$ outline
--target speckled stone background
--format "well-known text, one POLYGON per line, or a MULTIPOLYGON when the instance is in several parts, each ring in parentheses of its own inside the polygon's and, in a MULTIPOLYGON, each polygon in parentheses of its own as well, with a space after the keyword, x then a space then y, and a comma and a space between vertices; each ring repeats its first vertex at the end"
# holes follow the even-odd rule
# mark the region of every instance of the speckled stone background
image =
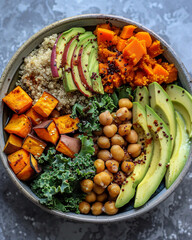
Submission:
MULTIPOLYGON (((106 224, 100 225, 75 223, 67 221, 49 214, 45 212, 33 204, 20 193, 9 178, 0 162, 0 173, 1 177, 0 190, 0 205, 1 209, 0 220, 0 240, 22 240, 26 239, 31 240, 84 240, 95 239, 111 240, 115 239, 154 240, 168 239, 177 240, 192 240, 192 168, 176 191, 164 202, 159 206, 150 212, 137 219, 130 221, 126 221, 114 224, 106 224)), ((141 23, 150 28, 163 37, 176 51, 190 73, 192 73, 192 0, 179 0, 175 1, 161 0, 87 0, 30 0, 0 0, 0 76, 8 62, 16 50, 32 35, 45 26, 63 18, 79 14, 90 13, 104 13, 118 15, 126 17, 141 23)))

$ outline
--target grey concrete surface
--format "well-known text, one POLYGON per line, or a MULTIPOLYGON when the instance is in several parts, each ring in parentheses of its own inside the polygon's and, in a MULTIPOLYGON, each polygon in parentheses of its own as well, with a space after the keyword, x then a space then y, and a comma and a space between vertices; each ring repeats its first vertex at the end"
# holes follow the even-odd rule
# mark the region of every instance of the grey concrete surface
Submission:
MULTIPOLYGON (((174 193, 165 201, 153 210, 139 218, 131 221, 126 221, 114 224, 105 224, 101 225, 76 223, 67 221, 49 214, 37 207, 22 195, 13 184, 4 169, 0 162, 0 174, 1 178, 0 189, 0 240, 54 240, 58 239, 69 240, 98 240, 102 239, 107 240, 119 239, 140 240, 188 240, 192 239, 192 167, 182 183, 174 193)), ((0 76, 8 62, 16 50, 32 35, 45 26, 57 20, 67 17, 85 13, 105 13, 123 16, 144 24, 162 36, 175 50, 183 62, 191 75, 192 73, 192 0, 179 0, 175 1, 161 0, 92 0, 29 0, 0 0, 0 76)))

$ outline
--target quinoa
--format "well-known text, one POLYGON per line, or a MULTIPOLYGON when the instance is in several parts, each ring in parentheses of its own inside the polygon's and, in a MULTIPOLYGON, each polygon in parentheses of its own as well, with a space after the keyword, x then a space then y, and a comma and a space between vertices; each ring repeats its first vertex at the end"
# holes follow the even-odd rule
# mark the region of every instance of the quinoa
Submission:
POLYGON ((29 94, 34 101, 34 104, 40 98, 44 91, 46 91, 52 95, 59 100, 59 102, 56 108, 63 113, 68 114, 72 113, 71 112, 72 107, 76 102, 85 103, 87 102, 87 98, 78 91, 70 93, 66 93, 64 89, 62 79, 53 79, 50 64, 51 55, 52 49, 57 38, 57 34, 53 34, 52 36, 46 37, 39 47, 33 51, 24 59, 24 63, 21 65, 19 73, 20 77, 16 85, 19 85, 29 94))

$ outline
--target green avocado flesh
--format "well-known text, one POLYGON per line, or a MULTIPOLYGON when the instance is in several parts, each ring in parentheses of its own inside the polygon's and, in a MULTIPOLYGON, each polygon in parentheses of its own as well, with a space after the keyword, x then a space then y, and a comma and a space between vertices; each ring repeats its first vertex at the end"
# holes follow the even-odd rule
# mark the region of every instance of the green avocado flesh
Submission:
POLYGON ((171 143, 169 130, 167 126, 159 116, 155 113, 153 109, 146 105, 147 119, 148 126, 153 137, 154 144, 154 148, 151 163, 149 168, 145 176, 137 188, 135 199, 134 207, 137 208, 145 204, 156 190, 160 184, 165 174, 167 168, 166 167, 170 159, 171 153, 172 153, 171 148, 171 143))
POLYGON ((72 28, 67 31, 63 32, 59 38, 59 39, 57 43, 56 49, 57 55, 57 63, 58 73, 61 78, 63 73, 62 71, 63 71, 61 67, 62 58, 64 50, 64 49, 66 45, 73 37, 79 33, 84 33, 85 31, 85 29, 83 28, 72 28))
POLYGON ((170 133, 170 137, 172 138, 171 145, 171 150, 173 150, 175 140, 176 132, 176 121, 174 108, 172 103, 168 95, 164 90, 158 83, 155 82, 150 84, 148 90, 149 88, 150 101, 150 105, 154 111, 158 114, 167 125, 169 129, 170 133))
POLYGON ((189 134, 189 137, 192 137, 192 100, 192 96, 184 89, 183 88, 173 84, 172 84, 168 86, 167 85, 166 91, 170 98, 172 102, 175 109, 181 114, 185 121, 187 130, 189 134))
POLYGON ((136 89, 135 99, 136 100, 134 101, 139 103, 145 108, 146 105, 149 105, 149 93, 147 87, 145 86, 141 87, 139 85, 136 89))
POLYGON ((153 140, 147 125, 147 117, 145 109, 139 103, 135 102, 133 104, 133 124, 134 128, 138 134, 139 136, 139 143, 144 144, 144 150, 139 157, 136 158, 134 162, 136 163, 133 173, 129 176, 127 177, 126 181, 127 182, 122 185, 120 193, 116 201, 116 202, 115 206, 118 208, 123 206, 129 202, 134 196, 135 194, 135 190, 137 186, 142 180, 146 173, 150 164, 153 151, 153 140))
POLYGON ((177 130, 176 138, 175 140, 175 144, 172 156, 170 160, 169 166, 166 173, 165 178, 165 182, 166 188, 169 188, 180 174, 187 160, 189 154, 190 148, 190 144, 189 137, 186 131, 185 124, 185 123, 181 116, 178 112, 176 112, 177 130))

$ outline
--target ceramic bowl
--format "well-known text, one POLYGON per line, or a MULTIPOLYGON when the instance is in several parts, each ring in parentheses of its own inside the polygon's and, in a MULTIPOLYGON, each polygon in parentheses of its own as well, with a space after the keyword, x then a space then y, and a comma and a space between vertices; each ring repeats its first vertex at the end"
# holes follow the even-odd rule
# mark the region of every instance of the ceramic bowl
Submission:
MULTIPOLYGON (((1 80, 3 82, 0 94, 0 100, 4 97, 6 93, 13 89, 15 87, 15 83, 18 78, 18 70, 23 61, 23 59, 41 43, 45 37, 53 34, 62 32, 72 27, 83 27, 93 31, 97 24, 105 23, 107 21, 118 27, 123 27, 124 25, 131 24, 136 25, 141 30, 149 32, 153 38, 160 40, 162 46, 164 50, 164 56, 168 62, 174 63, 178 71, 181 85, 191 93, 192 93, 189 83, 190 81, 190 77, 183 64, 169 45, 155 33, 140 24, 125 18, 111 15, 93 14, 86 15, 81 15, 61 20, 54 23, 42 29, 42 30, 35 34, 19 48, 6 67, 2 75, 1 80)), ((100 216, 86 215, 71 213, 65 213, 58 211, 49 209, 39 203, 37 196, 35 196, 26 184, 17 179, 17 178, 10 168, 7 161, 7 157, 3 152, 4 145, 7 137, 3 129, 7 121, 8 113, 6 106, 1 101, 0 104, 0 149, 1 159, 6 170, 14 183, 22 193, 37 205, 48 212, 64 218, 81 222, 87 222, 102 223, 113 222, 127 219, 131 219, 140 216, 158 205, 172 193, 180 183, 188 171, 191 161, 191 152, 183 170, 172 186, 167 191, 162 183, 160 187, 154 196, 142 207, 138 209, 133 209, 131 205, 127 206, 119 210, 118 214, 111 216, 104 215, 100 216)))

